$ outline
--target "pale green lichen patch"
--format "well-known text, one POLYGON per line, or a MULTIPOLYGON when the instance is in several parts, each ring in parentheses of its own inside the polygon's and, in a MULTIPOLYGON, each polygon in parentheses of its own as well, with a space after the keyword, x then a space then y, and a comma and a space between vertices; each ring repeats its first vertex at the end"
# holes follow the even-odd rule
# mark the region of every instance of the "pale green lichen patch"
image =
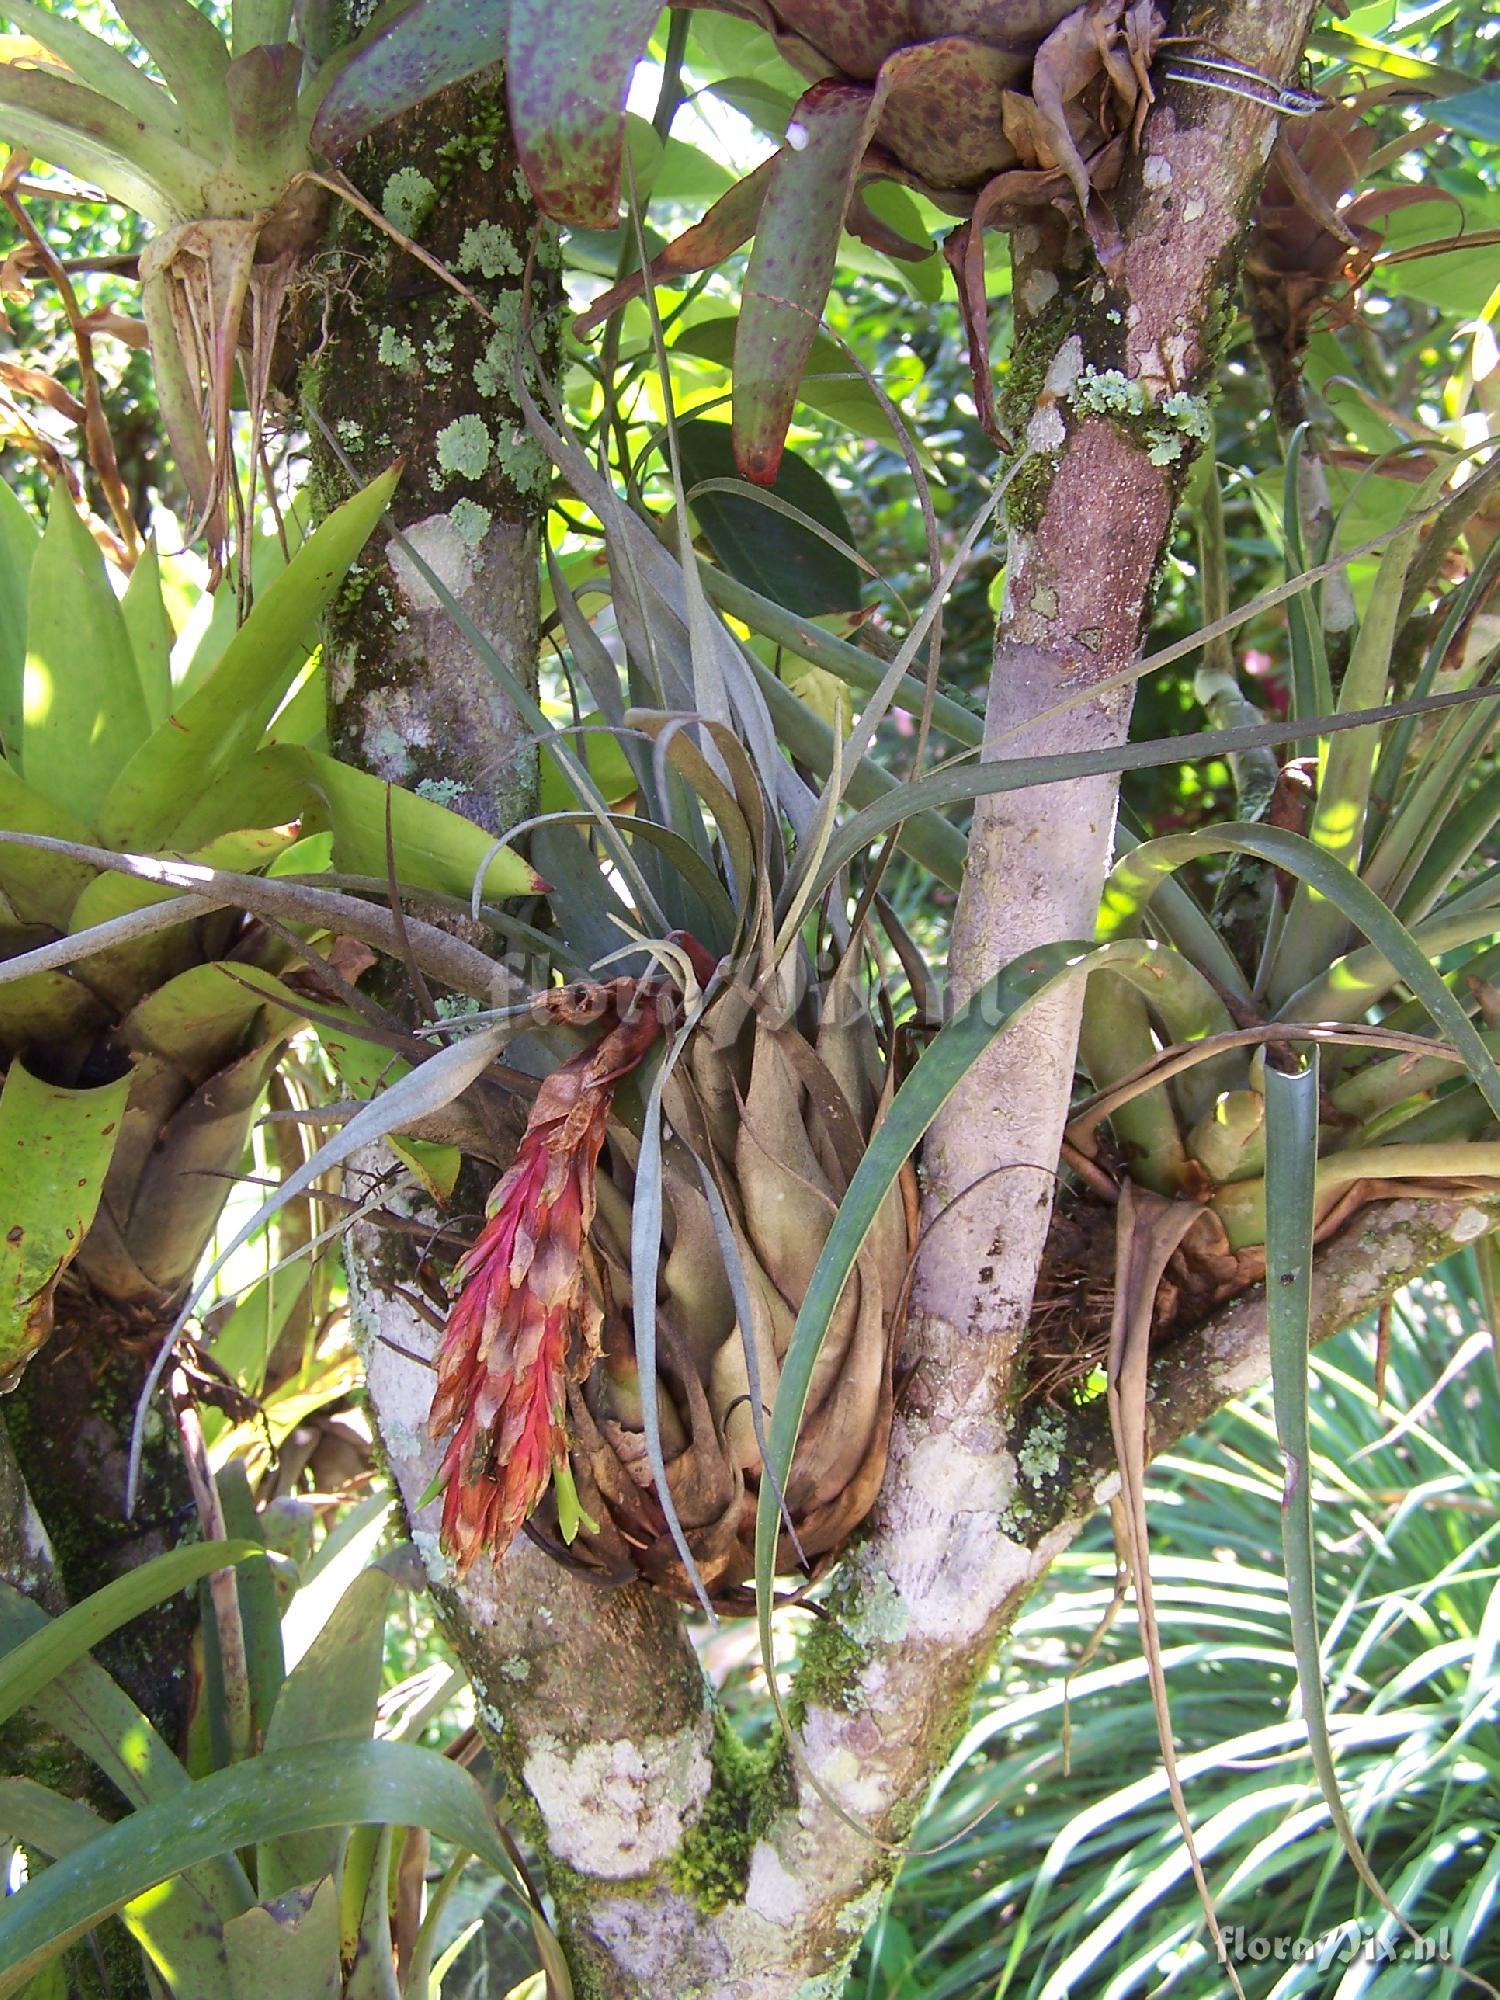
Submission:
POLYGON ((852 1561, 850 1587, 845 1601, 843 1615, 844 1629, 859 1648, 898 1643, 905 1637, 909 1623, 907 1606, 887 1572, 862 1552, 852 1561))
POLYGON ((415 345, 409 337, 388 326, 383 326, 380 330, 377 346, 377 358, 382 364, 405 374, 415 373, 417 358, 415 345))
POLYGON ((1206 443, 1211 439, 1213 429, 1211 412, 1205 400, 1182 391, 1176 391, 1163 398, 1160 407, 1161 414, 1183 435, 1200 443, 1206 443))
POLYGON ((1031 1426, 1017 1455, 1018 1470, 1029 1485, 1035 1486, 1056 1475, 1061 1465, 1062 1448, 1066 1440, 1066 1426, 1060 1418, 1044 1410, 1031 1426))
POLYGON ((492 462, 493 446, 489 431, 481 418, 470 412, 455 419, 437 433, 436 450, 438 466, 444 474, 476 480, 483 477, 492 462))
POLYGON ((478 548, 490 528, 493 517, 489 509, 468 498, 462 498, 450 509, 450 520, 462 539, 471 547, 478 548))
POLYGON ((540 495, 546 492, 550 477, 550 464, 544 452, 518 425, 497 438, 495 453, 498 465, 518 493, 540 495))
POLYGON ((396 170, 386 182, 381 199, 382 212, 391 224, 408 235, 415 235, 430 212, 437 193, 434 184, 415 167, 407 166, 396 170))
POLYGON ((424 778, 418 782, 415 788, 418 795, 435 803, 447 807, 456 807, 465 795, 466 787, 460 781, 447 778, 424 778))
POLYGON ((1151 407, 1151 399, 1145 384, 1138 379, 1129 378, 1117 369, 1098 370, 1087 364, 1080 371, 1073 386, 1070 399, 1075 409, 1081 412, 1118 417, 1144 416, 1151 407))
POLYGON ((335 427, 339 439, 347 447, 352 450, 360 448, 364 440, 364 434, 361 425, 353 419, 345 417, 338 420, 335 427))
POLYGON ((456 267, 462 272, 475 273, 484 278, 494 280, 506 275, 521 275, 524 270, 524 262, 514 239, 509 232, 496 223, 487 222, 473 226, 466 231, 459 248, 456 267))

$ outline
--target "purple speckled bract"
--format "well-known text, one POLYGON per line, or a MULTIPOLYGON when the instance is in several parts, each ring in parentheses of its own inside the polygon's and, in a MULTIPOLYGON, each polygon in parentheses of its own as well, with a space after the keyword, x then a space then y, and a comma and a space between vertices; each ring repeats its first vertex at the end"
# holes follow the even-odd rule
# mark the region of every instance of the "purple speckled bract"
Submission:
POLYGON ((625 109, 631 75, 646 48, 659 11, 659 0, 511 0, 507 50, 507 74, 513 125, 521 160, 539 207, 555 220, 578 227, 612 227, 617 219, 625 109))

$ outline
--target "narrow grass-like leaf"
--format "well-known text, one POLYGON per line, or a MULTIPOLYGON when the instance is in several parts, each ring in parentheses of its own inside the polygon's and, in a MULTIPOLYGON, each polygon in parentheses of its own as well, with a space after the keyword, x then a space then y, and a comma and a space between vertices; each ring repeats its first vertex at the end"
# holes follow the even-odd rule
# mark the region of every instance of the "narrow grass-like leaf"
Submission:
POLYGON ((262 1544, 246 1540, 183 1545, 149 1560, 107 1584, 7 1652, 0 1661, 0 1723, 27 1705, 39 1691, 120 1626, 214 1571, 266 1556, 262 1544))
POLYGON ((19 1994, 55 1953, 128 1903, 195 1864, 253 1844, 271 1832, 290 1834, 354 1824, 418 1825, 476 1854, 510 1880, 510 1861, 473 1778, 459 1766, 432 1751, 400 1743, 320 1744, 291 1753, 248 1760, 192 1784, 187 1793, 132 1814, 42 1873, 0 1907, 0 2000, 19 1994))
MULTIPOLYGON (((1231 755, 1238 751, 1293 742, 1304 732, 1301 723, 1279 721, 1222 731, 1204 731, 1140 743, 977 764, 958 762, 903 785, 868 805, 838 829, 818 877, 825 888, 841 868, 867 849, 874 837, 900 820, 985 796, 1106 773, 1156 768, 1231 755)), ((1421 714, 1500 695, 1500 689, 1484 688, 1390 704, 1377 710, 1316 718, 1318 732, 1326 736, 1407 715, 1421 714)))
POLYGON ((1286 870, 1313 887, 1378 948, 1457 1051, 1495 1115, 1500 1118, 1500 1074, 1483 1040, 1427 955, 1391 911, 1350 870, 1301 836, 1267 826, 1212 827, 1147 843, 1115 866, 1101 899, 1101 929, 1107 935, 1117 922, 1144 907, 1155 879, 1211 852, 1248 853, 1286 870))
MULTIPOLYGON (((1421 499, 1383 555, 1340 692, 1340 713, 1372 709, 1380 702, 1389 680, 1392 648, 1405 577, 1432 501, 1451 471, 1445 463, 1423 489, 1421 499)), ((1323 753, 1317 798, 1308 832, 1314 843, 1354 869, 1364 847, 1365 826, 1380 737, 1374 729, 1344 733, 1330 740, 1323 753)), ((1274 1007, 1300 987, 1338 950, 1346 929, 1343 915, 1306 881, 1298 887, 1275 951, 1266 993, 1274 1007)))

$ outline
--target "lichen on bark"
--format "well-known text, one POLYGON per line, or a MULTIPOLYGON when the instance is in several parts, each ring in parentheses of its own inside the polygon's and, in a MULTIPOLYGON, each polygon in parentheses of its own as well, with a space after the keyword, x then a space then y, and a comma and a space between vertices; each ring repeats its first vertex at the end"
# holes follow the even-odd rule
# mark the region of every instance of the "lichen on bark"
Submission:
POLYGON ((556 251, 548 234, 537 236, 529 295, 525 274, 536 218, 516 175, 502 80, 492 71, 444 93, 366 140, 347 164, 350 178, 369 203, 458 277, 484 308, 483 313, 371 222, 344 204, 336 208, 328 245, 301 288, 296 316, 303 404, 310 417, 315 509, 322 512, 399 456, 405 464, 390 516, 407 540, 370 546, 324 623, 330 734, 335 751, 369 771, 439 799, 494 832, 514 824, 528 810, 535 783, 535 749, 494 662, 534 692, 537 648, 536 539, 548 481, 546 462, 523 428, 512 390, 517 365, 531 366, 529 342, 547 358, 556 335, 556 251))

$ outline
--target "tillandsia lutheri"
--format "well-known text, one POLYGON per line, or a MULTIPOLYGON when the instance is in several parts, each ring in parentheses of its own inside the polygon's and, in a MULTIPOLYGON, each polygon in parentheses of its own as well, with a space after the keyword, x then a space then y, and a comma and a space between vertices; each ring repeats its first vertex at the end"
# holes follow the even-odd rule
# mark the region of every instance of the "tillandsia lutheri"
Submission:
MULTIPOLYGON (((793 112, 785 144, 653 262, 655 279, 708 268, 753 237, 734 361, 734 417, 738 463, 752 480, 774 481, 796 393, 830 284, 840 231, 846 227, 889 255, 921 257, 931 246, 909 242, 871 211, 862 190, 881 178, 905 183, 964 221, 947 245, 972 333, 983 324, 982 230, 1051 214, 1063 232, 1084 228, 1102 259, 1113 259, 1120 239, 1107 201, 1154 96, 1148 71, 1165 29, 1164 9, 1151 0, 793 0, 714 0, 721 10, 764 26, 789 64, 812 83, 793 112)), ((655 19, 655 6, 637 8, 638 46, 625 51, 616 7, 559 10, 521 4, 513 7, 509 59, 516 130, 526 168, 541 207, 561 221, 611 226, 617 200, 625 82, 655 19), (607 47, 621 83, 617 104, 601 89, 584 114, 560 117, 565 77, 578 62, 579 13, 598 16, 591 32, 607 47), (579 172, 580 139, 593 170, 579 172)), ((604 295, 578 323, 584 331, 640 289, 639 274, 604 295)), ((983 339, 971 340, 976 379, 988 373, 983 339)))
MULTIPOLYGON (((678 931, 700 993, 659 975, 568 986, 546 996, 542 1010, 557 1025, 597 1024, 601 1038, 544 1077, 520 1145, 492 1197, 484 1232, 460 1264, 430 1424, 448 1441, 441 1471, 444 1543, 462 1566, 503 1550, 534 1508, 538 1532, 593 1575, 642 1575, 673 1594, 742 1608, 754 1561, 755 1517, 769 1418, 800 1305, 836 1212, 895 1089, 888 1013, 867 941, 814 914, 788 928, 774 919, 769 879, 785 865, 768 847, 778 818, 728 729, 699 723, 731 781, 727 787, 689 737, 683 717, 631 714, 632 728, 655 738, 683 806, 712 802, 742 912, 698 871, 716 945, 707 951, 678 931), (815 932, 823 950, 821 980, 808 941, 815 932)), ((826 1330, 807 1397, 805 1419, 782 1491, 782 1561, 809 1568, 838 1549, 875 1500, 885 1462, 907 1269, 916 1233, 916 1181, 908 1163, 885 1201, 826 1330)), ((546 828, 541 837, 568 840, 575 879, 591 864, 571 829, 546 828)))

